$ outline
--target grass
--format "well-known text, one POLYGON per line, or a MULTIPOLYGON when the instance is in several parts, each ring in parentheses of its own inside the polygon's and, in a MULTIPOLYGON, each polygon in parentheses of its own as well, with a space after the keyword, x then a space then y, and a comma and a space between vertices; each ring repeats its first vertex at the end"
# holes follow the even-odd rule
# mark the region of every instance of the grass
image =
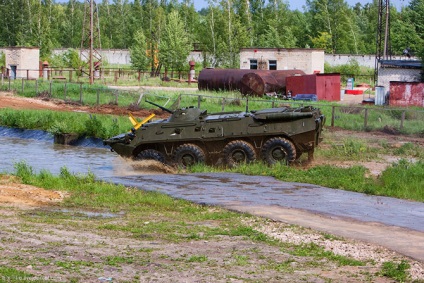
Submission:
POLYGON ((54 282, 56 281, 52 281, 48 278, 43 277, 41 278, 29 273, 20 271, 14 268, 7 267, 3 266, 0 266, 0 282, 8 282, 13 283, 28 282, 43 283, 54 282))
POLYGON ((22 110, 0 109, 0 125, 16 128, 45 130, 53 134, 70 133, 76 133, 82 136, 103 138, 107 138, 127 131, 132 127, 127 117, 122 117, 106 115, 69 112, 59 112, 44 110, 22 110))
POLYGON ((405 281, 408 277, 408 275, 406 271, 410 268, 410 265, 405 261, 403 260, 399 263, 391 262, 391 261, 383 263, 382 272, 380 273, 385 276, 394 279, 398 282, 405 282, 405 281))

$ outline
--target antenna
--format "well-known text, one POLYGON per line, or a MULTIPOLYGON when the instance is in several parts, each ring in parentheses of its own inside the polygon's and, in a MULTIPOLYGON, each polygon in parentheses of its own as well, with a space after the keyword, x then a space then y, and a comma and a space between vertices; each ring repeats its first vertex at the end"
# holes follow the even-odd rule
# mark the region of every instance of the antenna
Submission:
POLYGON ((378 21, 377 25, 376 46, 376 52, 375 65, 374 80, 376 84, 378 80, 378 64, 380 60, 386 60, 391 58, 390 29, 390 0, 379 0, 378 9, 378 21))
POLYGON ((80 57, 83 62, 84 66, 81 66, 81 71, 89 76, 89 81, 91 85, 94 81, 94 70, 100 67, 102 59, 98 49, 101 49, 100 33, 100 29, 98 13, 98 6, 96 5, 94 0, 85 0, 85 9, 83 26, 82 33, 82 37, 80 53, 80 57))

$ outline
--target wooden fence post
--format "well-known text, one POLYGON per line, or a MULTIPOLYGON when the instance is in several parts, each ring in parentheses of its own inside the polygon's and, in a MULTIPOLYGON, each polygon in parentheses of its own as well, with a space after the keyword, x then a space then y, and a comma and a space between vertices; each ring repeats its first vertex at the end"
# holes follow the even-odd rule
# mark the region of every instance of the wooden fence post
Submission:
POLYGON ((67 88, 67 84, 65 81, 64 86, 64 101, 66 101, 67 88))
POLYGON ((331 121, 331 127, 334 127, 335 113, 335 106, 332 106, 332 110, 331 121))
POLYGON ((198 95, 198 100, 197 98, 198 103, 198 107, 200 110, 201 104, 201 95, 198 95))
POLYGON ((99 106, 100 102, 100 89, 97 89, 97 98, 96 105, 99 106))
POLYGON ((22 78, 22 85, 21 90, 23 94, 24 91, 24 78, 22 78))
POLYGON ((405 117, 406 115, 406 111, 403 111, 401 117, 401 122, 400 129, 402 130, 404 126, 405 117))
POLYGON ((80 101, 79 101, 82 105, 82 91, 83 85, 84 84, 80 83, 80 101))
POLYGON ((35 80, 35 92, 37 95, 38 91, 38 80, 35 80))
POLYGON ((53 96, 52 91, 52 82, 50 79, 49 84, 49 93, 51 97, 53 96))
POLYGON ((226 102, 225 98, 222 98, 222 112, 224 112, 225 108, 225 102, 226 102))

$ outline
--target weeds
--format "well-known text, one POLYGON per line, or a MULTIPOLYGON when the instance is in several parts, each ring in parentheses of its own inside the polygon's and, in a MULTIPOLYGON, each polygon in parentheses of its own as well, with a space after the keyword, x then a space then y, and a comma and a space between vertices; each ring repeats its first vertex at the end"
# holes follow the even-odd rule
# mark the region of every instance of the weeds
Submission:
POLYGON ((383 263, 382 272, 381 270, 382 275, 396 280, 399 282, 406 282, 404 281, 408 278, 407 271, 410 267, 410 265, 405 261, 403 260, 399 263, 389 262, 385 262, 383 263))
POLYGON ((108 138, 129 130, 131 126, 126 117, 116 117, 105 115, 93 115, 85 113, 65 112, 58 112, 38 110, 22 110, 0 109, 0 125, 17 128, 28 129, 38 129, 47 131, 53 134, 75 133, 81 136, 86 136, 102 138, 108 138))

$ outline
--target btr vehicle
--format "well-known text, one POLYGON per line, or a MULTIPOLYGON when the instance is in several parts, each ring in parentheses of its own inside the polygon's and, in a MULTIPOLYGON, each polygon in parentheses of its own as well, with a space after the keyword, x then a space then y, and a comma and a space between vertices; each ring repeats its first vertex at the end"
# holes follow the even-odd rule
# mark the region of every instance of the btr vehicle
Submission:
POLYGON ((154 113, 139 123, 130 113, 130 119, 134 126, 130 131, 103 141, 105 145, 109 145, 113 151, 124 157, 140 160, 151 159, 167 164, 185 167, 198 163, 205 163, 211 165, 221 165, 234 166, 241 163, 249 163, 259 159, 271 165, 280 162, 287 164, 294 161, 300 157, 302 153, 308 153, 308 158, 312 159, 315 147, 320 143, 325 118, 319 109, 310 106, 295 108, 283 107, 244 112, 225 112, 209 114, 204 110, 194 107, 181 108, 173 111, 152 102, 146 101, 170 113, 169 118, 152 121, 154 113))

